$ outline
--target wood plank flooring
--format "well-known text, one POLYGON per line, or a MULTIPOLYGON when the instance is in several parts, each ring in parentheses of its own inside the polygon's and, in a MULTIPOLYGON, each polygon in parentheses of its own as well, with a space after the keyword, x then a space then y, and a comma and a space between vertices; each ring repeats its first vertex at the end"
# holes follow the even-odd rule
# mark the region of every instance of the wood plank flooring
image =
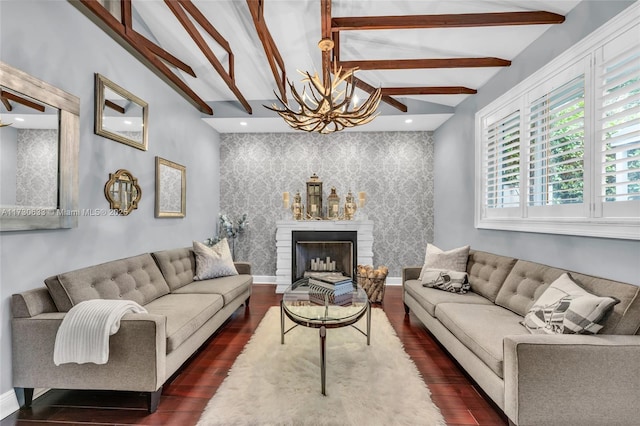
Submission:
MULTIPOLYGON (((0 421, 0 426, 73 425, 155 425, 185 426, 195 425, 208 402, 224 379, 233 363, 255 330, 268 309, 279 304, 281 296, 275 293, 275 285, 255 285, 248 311, 241 306, 231 318, 164 387, 159 407, 156 413, 149 415, 146 410, 145 397, 139 393, 96 391, 75 391, 53 390, 34 401, 31 409, 21 410, 0 421)), ((448 425, 508 425, 506 417, 479 389, 413 315, 405 316, 402 303, 401 286, 389 286, 386 290, 383 308, 406 350, 414 361, 431 391, 433 401, 440 409, 448 425)))

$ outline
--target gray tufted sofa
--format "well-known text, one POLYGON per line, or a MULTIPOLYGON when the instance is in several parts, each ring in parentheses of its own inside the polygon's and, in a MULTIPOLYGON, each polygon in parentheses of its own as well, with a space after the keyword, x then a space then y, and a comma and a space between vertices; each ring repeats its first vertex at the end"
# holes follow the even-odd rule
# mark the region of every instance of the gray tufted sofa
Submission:
POLYGON ((198 348, 242 305, 248 306, 253 281, 250 264, 242 262, 235 262, 239 275, 194 282, 195 258, 191 248, 180 248, 135 256, 56 275, 45 279, 46 286, 12 296, 12 335, 13 383, 21 406, 30 406, 34 388, 115 390, 148 392, 149 412, 156 411, 163 385, 198 348), (109 360, 107 364, 63 364, 57 367, 53 362, 54 342, 59 325, 70 308, 81 301, 100 298, 133 300, 146 308, 147 314, 128 314, 123 317, 119 331, 110 338, 109 360))
POLYGON ((514 425, 637 425, 640 396, 640 287, 623 283, 572 272, 572 277, 588 291, 599 296, 611 296, 620 300, 598 335, 533 335, 519 322, 547 287, 565 271, 544 265, 479 251, 471 250, 467 266, 471 291, 462 295, 424 287, 418 279, 421 267, 403 268, 403 297, 406 313, 412 311, 495 403, 502 409, 514 425))

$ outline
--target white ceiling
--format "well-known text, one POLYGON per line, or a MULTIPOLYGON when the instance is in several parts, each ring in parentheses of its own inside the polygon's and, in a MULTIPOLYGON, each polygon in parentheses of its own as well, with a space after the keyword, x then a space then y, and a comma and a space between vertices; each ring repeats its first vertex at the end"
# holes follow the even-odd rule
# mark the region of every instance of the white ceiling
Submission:
MULTIPOLYGON (((236 85, 253 107, 253 116, 246 113, 235 97, 164 3, 157 0, 134 0, 134 28, 192 67, 198 78, 182 73, 181 78, 203 99, 213 106, 215 115, 202 118, 220 132, 277 132, 292 131, 278 116, 261 106, 273 103, 276 85, 245 0, 193 0, 193 2, 230 44, 234 54, 236 85)), ((341 31, 341 60, 454 58, 459 57, 495 57, 512 60, 533 41, 548 29, 550 25, 404 30, 341 31)), ((298 69, 312 72, 321 71, 321 54, 316 44, 320 39, 320 0, 264 0, 265 20, 285 63, 287 76, 297 87, 301 87, 298 69)), ((566 15, 580 0, 502 0, 446 1, 424 0, 332 0, 332 17, 360 16, 506 12, 540 10, 566 15)), ((402 130, 434 130, 452 115, 454 107, 471 95, 422 95, 396 98, 410 107, 406 114, 390 107, 381 108, 381 115, 369 124, 359 127, 357 131, 402 130), (408 119, 414 120, 409 125, 404 121, 408 119)), ((502 68, 465 68, 451 69, 360 71, 357 76, 374 87, 435 86, 464 86, 478 90, 502 68)), ((228 57, 212 38, 201 31, 222 63, 227 67, 228 57)), ((360 91, 360 98, 368 95, 360 91)))

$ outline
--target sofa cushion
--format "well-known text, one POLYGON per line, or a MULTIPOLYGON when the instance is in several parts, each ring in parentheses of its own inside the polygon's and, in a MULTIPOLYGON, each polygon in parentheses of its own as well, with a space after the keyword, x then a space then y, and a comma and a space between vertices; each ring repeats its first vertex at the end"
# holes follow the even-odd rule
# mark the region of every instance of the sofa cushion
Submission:
POLYGON ((512 311, 524 317, 533 304, 552 282, 553 282, 566 271, 559 269, 536 263, 520 260, 518 260, 507 277, 496 298, 495 303, 512 311))
POLYGON ((503 378, 503 340, 505 336, 514 335, 529 335, 527 329, 520 324, 522 317, 504 308, 494 305, 483 305, 452 303, 441 303, 436 308, 436 317, 453 335, 479 358, 501 378, 503 378))
POLYGON ((207 280, 195 281, 175 291, 176 294, 220 294, 224 299, 224 304, 227 304, 249 289, 253 281, 252 275, 233 275, 235 276, 221 277, 207 280))
POLYGON ((524 318, 522 324, 531 332, 535 334, 595 334, 601 331, 604 320, 618 300, 610 297, 595 296, 583 289, 573 281, 569 273, 564 273, 546 289, 544 293, 538 298, 524 318))
POLYGON ((85 300, 98 299, 124 299, 134 301, 143 306, 157 298, 169 293, 169 288, 163 276, 151 255, 149 253, 113 261, 57 275, 46 279, 45 283, 50 292, 56 306, 60 312, 67 312, 73 306, 85 300))
POLYGON ((170 353, 178 347, 211 318, 223 307, 223 301, 222 296, 215 294, 168 294, 149 303, 145 307, 149 313, 163 315, 166 317, 166 352, 170 353))
POLYGON ((191 247, 180 248, 160 251, 152 253, 152 255, 158 265, 172 292, 173 291, 192 282, 195 275, 196 268, 195 257, 191 247))
POLYGON ((196 261, 196 275, 192 278, 195 280, 201 280, 234 275, 239 275, 233 262, 232 256, 228 244, 226 237, 214 245, 210 247, 197 241, 193 241, 193 249, 196 261))
POLYGON ((404 283, 404 290, 415 299, 430 315, 435 317, 435 310, 437 305, 441 303, 459 303, 470 304, 493 305, 493 303, 481 296, 472 292, 468 292, 464 294, 446 292, 438 289, 423 287, 421 280, 409 280, 404 283))
POLYGON ((422 280, 424 273, 427 269, 439 269, 462 272, 466 272, 467 261, 470 248, 469 245, 445 251, 429 243, 428 242, 426 250, 424 264, 419 279, 422 280))
POLYGON ((515 264, 517 259, 509 257, 494 254, 482 251, 470 250, 467 266, 467 271, 469 279, 469 283, 472 291, 483 296, 493 302, 495 302, 498 293, 509 273, 515 264))

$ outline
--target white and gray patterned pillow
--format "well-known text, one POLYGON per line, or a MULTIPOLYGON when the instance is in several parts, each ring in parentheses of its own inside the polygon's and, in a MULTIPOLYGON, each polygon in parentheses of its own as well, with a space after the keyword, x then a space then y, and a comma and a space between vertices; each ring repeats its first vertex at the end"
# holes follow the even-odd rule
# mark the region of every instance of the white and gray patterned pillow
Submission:
POLYGON ((239 275, 234 264, 226 238, 211 247, 193 240, 193 249, 195 254, 196 266, 196 276, 192 279, 197 280, 202 280, 226 276, 239 275))
POLYGON ((428 269, 423 273, 422 284, 423 287, 434 288, 454 293, 464 294, 468 292, 470 288, 470 285, 468 281, 468 277, 466 272, 451 271, 439 269, 428 269))
POLYGON ((448 251, 444 251, 433 245, 428 243, 427 246, 425 256, 425 261, 418 280, 422 280, 425 272, 429 269, 438 269, 461 272, 466 272, 468 258, 470 247, 469 245, 453 249, 448 251))
POLYGON ((596 334, 601 330, 608 315, 619 300, 612 297, 602 297, 591 294, 576 284, 568 273, 564 273, 547 288, 530 309, 521 323, 533 334, 596 334))

